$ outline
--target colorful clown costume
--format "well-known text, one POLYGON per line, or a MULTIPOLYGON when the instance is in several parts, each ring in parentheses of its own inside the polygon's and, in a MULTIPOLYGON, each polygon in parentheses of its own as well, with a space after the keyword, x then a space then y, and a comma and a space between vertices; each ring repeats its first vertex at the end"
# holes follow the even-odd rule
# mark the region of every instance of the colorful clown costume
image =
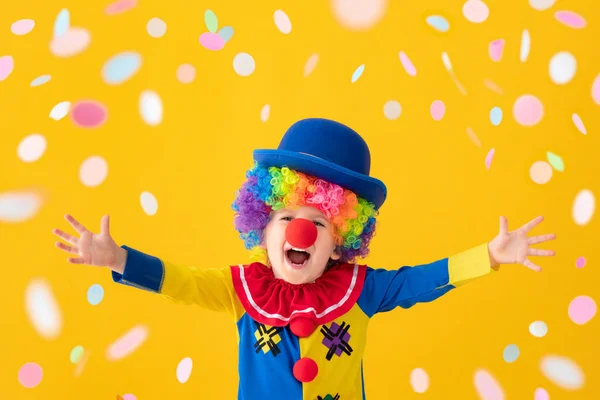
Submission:
POLYGON ((260 263, 219 268, 197 268, 170 263, 126 246, 120 246, 129 252, 123 274, 112 272, 114 282, 158 293, 176 302, 195 304, 206 309, 228 312, 236 322, 239 351, 239 379, 238 400, 266 399, 307 400, 326 399, 347 400, 366 399, 362 361, 366 344, 369 321, 377 313, 390 311, 398 307, 407 309, 420 302, 430 302, 469 280, 488 274, 491 270, 487 243, 428 264, 402 267, 396 270, 374 269, 364 265, 339 264, 332 267, 313 283, 294 285, 274 277, 271 269, 260 263))

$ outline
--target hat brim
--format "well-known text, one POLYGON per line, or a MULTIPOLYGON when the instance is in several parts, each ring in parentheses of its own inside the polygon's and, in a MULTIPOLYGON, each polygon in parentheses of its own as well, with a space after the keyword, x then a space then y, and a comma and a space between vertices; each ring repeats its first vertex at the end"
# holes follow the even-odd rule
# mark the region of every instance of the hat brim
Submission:
POLYGON ((377 210, 381 207, 385 201, 387 194, 387 189, 384 183, 377 179, 348 169, 320 158, 307 154, 284 150, 264 149, 258 149, 253 152, 254 161, 266 166, 287 167, 322 179, 336 184, 354 192, 357 196, 361 197, 374 204, 377 210))

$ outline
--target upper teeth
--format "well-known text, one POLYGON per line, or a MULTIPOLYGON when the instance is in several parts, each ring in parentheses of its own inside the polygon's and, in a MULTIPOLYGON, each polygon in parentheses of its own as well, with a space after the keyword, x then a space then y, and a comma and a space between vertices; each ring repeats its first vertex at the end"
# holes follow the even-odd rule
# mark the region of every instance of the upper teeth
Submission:
POLYGON ((291 250, 293 250, 303 252, 307 252, 306 250, 292 247, 291 250))

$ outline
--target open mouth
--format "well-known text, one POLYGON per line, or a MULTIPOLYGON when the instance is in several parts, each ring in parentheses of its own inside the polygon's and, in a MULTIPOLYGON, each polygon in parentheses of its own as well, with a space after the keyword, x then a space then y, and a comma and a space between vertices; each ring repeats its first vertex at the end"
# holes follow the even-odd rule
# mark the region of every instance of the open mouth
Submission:
POLYGON ((305 266, 308 261, 310 257, 309 253, 303 250, 297 249, 290 249, 285 252, 286 258, 289 264, 294 268, 301 268, 305 266))

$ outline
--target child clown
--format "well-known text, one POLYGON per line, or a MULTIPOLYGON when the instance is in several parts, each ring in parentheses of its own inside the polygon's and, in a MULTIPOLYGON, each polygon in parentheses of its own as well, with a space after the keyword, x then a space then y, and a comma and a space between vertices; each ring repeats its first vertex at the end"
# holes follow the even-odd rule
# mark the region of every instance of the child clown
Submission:
POLYGON ((102 217, 100 234, 92 233, 69 215, 64 216, 80 236, 76 237, 57 229, 52 232, 70 244, 56 242, 57 247, 74 255, 68 258, 69 263, 109 267, 115 282, 154 292, 176 301, 229 313, 236 323, 239 349, 239 376, 238 399, 335 400, 365 399, 362 362, 369 321, 375 314, 434 300, 466 281, 485 275, 502 264, 522 264, 536 271, 541 271, 528 257, 555 255, 551 250, 533 249, 531 245, 554 239, 554 234, 528 237, 529 231, 544 219, 540 217, 509 233, 506 218, 500 217, 500 232, 491 241, 431 263, 392 270, 376 269, 355 262, 366 256, 375 231, 377 215, 386 197, 386 187, 381 181, 370 176, 370 154, 367 144, 353 129, 334 121, 315 118, 298 121, 287 130, 277 150, 254 150, 254 162, 232 206, 235 212, 235 227, 257 262, 221 268, 199 268, 175 264, 124 245, 118 247, 109 234, 109 215, 102 217))

